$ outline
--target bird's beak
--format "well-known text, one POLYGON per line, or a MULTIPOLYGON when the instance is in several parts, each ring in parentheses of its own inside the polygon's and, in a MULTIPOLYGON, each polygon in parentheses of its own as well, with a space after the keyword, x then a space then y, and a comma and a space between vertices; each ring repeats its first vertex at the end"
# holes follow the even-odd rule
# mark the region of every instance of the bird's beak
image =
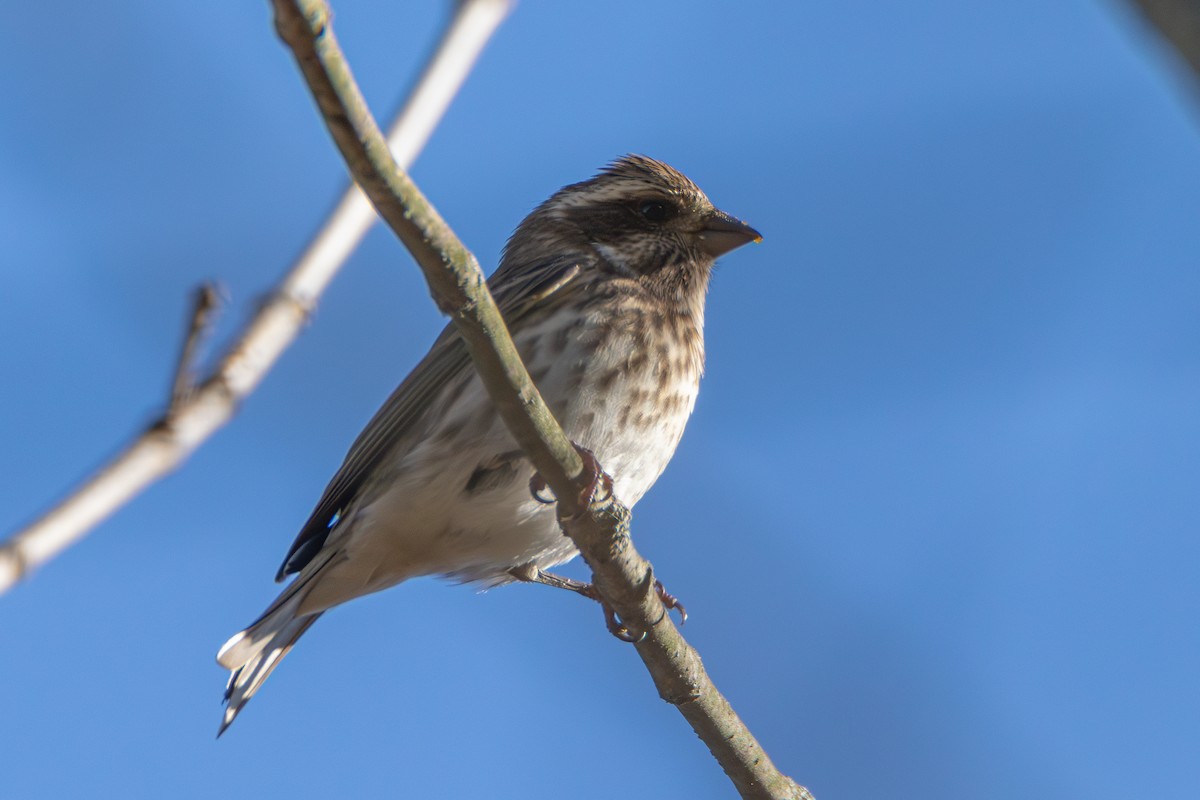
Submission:
POLYGON ((716 258, 737 248, 751 241, 760 242, 762 238, 758 231, 741 221, 719 210, 715 210, 698 233, 701 248, 712 257, 716 258))

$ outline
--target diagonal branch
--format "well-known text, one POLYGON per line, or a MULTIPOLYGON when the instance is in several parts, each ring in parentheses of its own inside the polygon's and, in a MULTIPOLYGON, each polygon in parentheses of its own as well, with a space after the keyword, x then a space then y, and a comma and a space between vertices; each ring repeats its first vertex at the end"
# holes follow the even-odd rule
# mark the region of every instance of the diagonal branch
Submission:
POLYGON ((636 552, 629 537, 629 511, 610 494, 595 500, 589 490, 593 478, 540 396, 520 359, 474 257, 462 244, 389 153, 356 84, 331 28, 330 10, 323 0, 273 0, 278 33, 292 50, 334 140, 353 175, 383 218, 414 256, 440 309, 452 318, 469 349, 478 373, 504 422, 557 497, 560 520, 593 571, 595 586, 626 626, 643 634, 636 646, 664 700, 676 706, 717 759, 744 798, 811 798, 808 792, 779 771, 707 676, 699 657, 678 632, 654 590, 652 566, 636 552))
MULTIPOLYGON (((168 411, 109 462, 51 510, 0 545, 0 592, 6 591, 28 573, 80 539, 144 489, 176 469, 201 444, 232 418, 240 401, 250 394, 298 334, 320 295, 377 218, 358 187, 352 184, 308 249, 268 297, 211 374, 197 383, 190 378, 193 344, 186 344, 176 371, 177 379, 168 411)), ((389 133, 388 141, 400 163, 411 164, 430 136, 482 50, 511 7, 511 0, 464 0, 455 4, 455 11, 437 49, 389 133)))
MULTIPOLYGON (((281 38, 290 46, 334 140, 352 174, 381 217, 411 253, 424 274, 438 307, 456 322, 496 407, 518 442, 559 497, 565 497, 573 479, 583 471, 582 461, 552 416, 521 363, 476 260, 392 157, 356 84, 332 31, 330 11, 324 2, 290 2, 275 0, 276 28, 281 38)), ((568 506, 567 513, 575 513, 579 508, 568 506)))

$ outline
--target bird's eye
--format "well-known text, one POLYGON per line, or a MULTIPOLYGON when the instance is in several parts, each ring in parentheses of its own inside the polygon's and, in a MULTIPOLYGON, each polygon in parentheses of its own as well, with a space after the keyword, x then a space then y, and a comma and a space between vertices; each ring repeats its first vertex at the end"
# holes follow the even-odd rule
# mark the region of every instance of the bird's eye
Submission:
POLYGON ((660 201, 644 201, 638 207, 639 213, 647 220, 653 222, 661 222, 667 220, 673 210, 668 204, 660 201))

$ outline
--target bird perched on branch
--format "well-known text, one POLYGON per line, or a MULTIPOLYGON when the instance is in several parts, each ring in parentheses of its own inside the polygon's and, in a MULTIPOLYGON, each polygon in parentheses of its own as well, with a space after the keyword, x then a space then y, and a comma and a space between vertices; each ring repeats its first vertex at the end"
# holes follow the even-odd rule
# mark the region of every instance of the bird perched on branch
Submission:
MULTIPOLYGON (((527 216, 507 243, 500 267, 487 282, 533 380, 570 439, 593 452, 611 478, 617 499, 632 507, 659 477, 675 450, 694 405, 704 364, 703 323, 706 292, 715 258, 760 237, 754 229, 714 207, 701 190, 681 173, 653 159, 632 154, 614 162, 593 178, 561 189, 527 216)), ((453 325, 448 327, 359 435, 284 559, 276 580, 297 575, 259 619, 220 648, 218 662, 230 671, 222 733, 304 632, 330 607, 418 576, 437 575, 490 587, 518 580, 539 580, 546 570, 578 554, 560 528, 554 510, 529 494, 534 469, 499 418, 453 325)))

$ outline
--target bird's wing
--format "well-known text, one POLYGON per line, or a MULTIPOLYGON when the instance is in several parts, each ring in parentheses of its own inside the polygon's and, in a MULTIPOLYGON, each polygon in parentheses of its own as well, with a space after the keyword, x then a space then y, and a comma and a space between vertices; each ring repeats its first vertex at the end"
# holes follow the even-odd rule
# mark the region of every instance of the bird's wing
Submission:
MULTIPOLYGON (((468 351, 453 324, 444 329, 427 354, 384 403, 351 446, 343 463, 326 488, 316 507, 298 534, 276 576, 277 582, 300 570, 321 550, 339 513, 344 511, 383 459, 397 448, 412 445, 405 442, 414 425, 450 384, 464 379, 472 368, 468 351)), ((511 269, 502 266, 488 283, 510 330, 519 327, 535 308, 548 306, 546 299, 575 283, 584 266, 578 259, 557 259, 531 268, 511 269)))

